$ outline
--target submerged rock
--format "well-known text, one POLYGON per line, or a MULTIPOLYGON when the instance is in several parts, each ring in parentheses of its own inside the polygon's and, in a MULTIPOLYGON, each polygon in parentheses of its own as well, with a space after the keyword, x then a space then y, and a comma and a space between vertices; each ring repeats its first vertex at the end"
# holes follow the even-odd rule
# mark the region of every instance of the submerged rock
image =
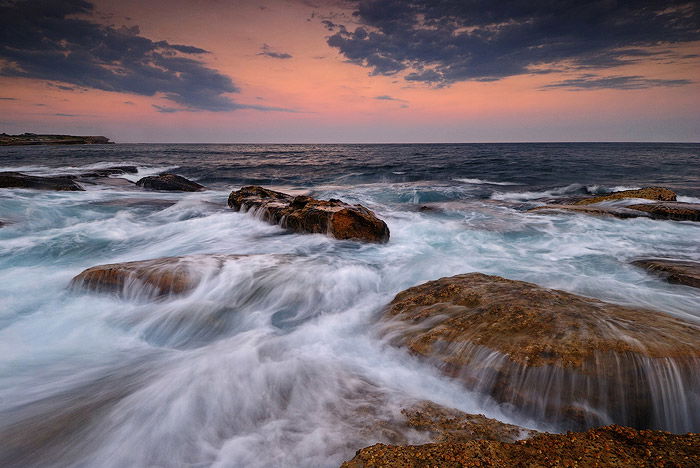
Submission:
POLYGON ((656 219, 664 219, 680 221, 700 221, 700 204, 696 203, 672 202, 663 202, 665 203, 639 204, 631 205, 627 208, 649 214, 656 219))
POLYGON ((387 242, 390 234, 386 223, 375 216, 373 212, 361 205, 351 205, 336 199, 325 201, 302 195, 296 197, 257 186, 247 186, 231 193, 228 200, 228 206, 238 211, 253 210, 266 221, 297 232, 327 234, 338 239, 343 239, 382 243, 387 242))
POLYGON ((569 428, 584 428, 613 422, 643 428, 661 428, 680 431, 700 428, 700 400, 695 396, 700 390, 700 377, 697 372, 700 361, 700 326, 660 312, 625 307, 561 291, 542 288, 534 284, 474 273, 432 281, 406 290, 398 294, 385 310, 383 333, 393 345, 406 348, 437 366, 445 373, 462 381, 467 388, 489 396, 522 414, 557 423, 569 428))
POLYGON ((671 190, 661 187, 646 187, 641 189, 620 191, 606 195, 583 199, 575 202, 575 205, 585 205, 614 200, 629 198, 641 198, 653 200, 668 201, 676 201, 676 194, 671 190))
POLYGON ((603 206, 597 205, 593 206, 585 205, 575 205, 553 204, 535 207, 528 210, 529 212, 546 213, 566 211, 582 213, 597 216, 610 216, 625 219, 629 218, 650 217, 650 215, 637 210, 637 211, 625 207, 615 206, 603 206))
POLYGON ((700 434, 676 435, 661 431, 639 430, 612 425, 577 433, 571 432, 564 434, 541 434, 529 439, 512 443, 484 440, 465 442, 437 443, 413 446, 395 446, 379 444, 359 450, 353 459, 342 464, 340 468, 388 468, 437 467, 452 468, 473 466, 478 467, 526 467, 623 466, 664 466, 685 467, 700 466, 700 434))
POLYGON ((97 169, 80 174, 80 177, 97 178, 107 177, 115 175, 134 174, 138 173, 138 168, 135 166, 114 166, 112 167, 97 169))
POLYGON ((25 188, 45 190, 66 191, 83 191, 84 189, 75 181, 68 177, 44 177, 28 175, 17 172, 0 172, 0 188, 25 188))
POLYGON ((685 260, 655 259, 642 259, 631 262, 634 265, 643 268, 665 278, 669 283, 680 284, 700 288, 700 262, 685 260))
POLYGON ((170 191, 177 191, 194 192, 207 189, 205 187, 197 183, 175 174, 168 173, 155 176, 148 176, 141 179, 135 185, 151 190, 170 191))
POLYGON ((85 270, 71 280, 71 287, 100 292, 116 293, 121 296, 130 296, 145 295, 151 297, 160 297, 177 294, 182 294, 195 288, 204 276, 219 271, 227 260, 235 260, 247 256, 243 255, 191 255, 180 257, 169 257, 147 260, 95 266, 85 270))

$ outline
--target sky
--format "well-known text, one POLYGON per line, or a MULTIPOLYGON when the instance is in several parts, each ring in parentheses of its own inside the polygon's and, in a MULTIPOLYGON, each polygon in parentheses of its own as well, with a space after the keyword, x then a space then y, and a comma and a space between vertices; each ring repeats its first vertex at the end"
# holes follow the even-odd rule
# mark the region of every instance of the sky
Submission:
POLYGON ((651 0, 401 0, 264 0, 260 1, 190 0, 0 0, 0 132, 105 135, 117 142, 212 143, 350 143, 586 141, 645 141, 700 142, 700 1, 651 0))

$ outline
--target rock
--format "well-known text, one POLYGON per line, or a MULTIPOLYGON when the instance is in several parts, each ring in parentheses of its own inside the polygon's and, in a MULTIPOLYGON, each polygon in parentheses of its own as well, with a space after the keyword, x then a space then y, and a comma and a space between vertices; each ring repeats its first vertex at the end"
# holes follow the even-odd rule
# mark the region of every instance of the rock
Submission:
POLYGON ((97 169, 87 172, 79 174, 82 177, 91 177, 89 178, 108 177, 113 175, 134 174, 138 173, 138 168, 135 166, 115 166, 110 168, 97 169))
POLYGON ((62 145, 85 144, 114 144, 109 139, 103 136, 86 136, 58 135, 26 133, 19 135, 10 135, 3 133, 0 136, 0 146, 27 145, 62 145))
POLYGON ((690 434, 678 435, 660 431, 640 430, 614 425, 584 431, 562 434, 541 434, 529 439, 512 443, 484 440, 465 442, 438 443, 414 446, 394 446, 379 444, 359 450, 353 459, 342 464, 340 468, 389 468, 438 467, 444 468, 473 467, 571 467, 579 466, 616 467, 648 466, 687 467, 700 466, 700 434, 690 434))
POLYGON ((532 212, 545 214, 555 212, 575 212, 598 216, 610 216, 625 219, 629 218, 650 217, 650 215, 624 207, 616 206, 603 206, 597 205, 593 206, 583 205, 566 205, 555 204, 540 206, 529 209, 528 212, 532 212))
POLYGON ((631 262, 634 265, 643 268, 665 278, 669 283, 680 284, 700 288, 700 262, 685 260, 655 259, 642 259, 631 262))
POLYGON ((680 221, 700 221, 700 204, 696 203, 672 202, 663 202, 665 203, 643 204, 638 204, 627 206, 630 209, 650 214, 654 219, 664 219, 680 221))
POLYGON ((645 187, 645 188, 634 190, 629 190, 614 192, 608 195, 589 198, 575 202, 576 205, 585 205, 607 201, 629 198, 641 198, 653 200, 670 201, 676 201, 676 195, 673 191, 660 187, 645 187))
POLYGON ((385 222, 377 218, 373 212, 361 205, 350 205, 337 199, 319 200, 303 195, 293 196, 256 186, 248 186, 229 194, 228 206, 238 211, 252 210, 265 221, 276 224, 296 232, 315 233, 323 233, 339 239, 357 240, 369 242, 386 243, 389 239, 389 230, 385 222))
POLYGON ((71 288, 102 292, 114 293, 123 297, 134 296, 161 297, 185 293, 195 288, 204 276, 218 272, 228 260, 237 260, 245 255, 191 255, 182 257, 169 257, 147 260, 95 266, 85 270, 71 280, 71 288))
POLYGON ((467 388, 492 398, 519 413, 570 428, 585 428, 612 422, 643 428, 661 428, 679 431, 700 428, 700 400, 692 396, 700 391, 700 326, 660 312, 625 307, 561 291, 542 288, 534 284, 475 273, 471 273, 432 281, 406 290, 398 294, 385 310, 382 333, 393 345, 401 347, 437 366, 446 374, 462 381, 467 388))
POLYGON ((193 192, 205 190, 205 187, 178 175, 169 173, 156 176, 148 176, 141 179, 135 184, 146 189, 166 191, 178 191, 193 192))
POLYGON ((406 419, 405 424, 408 428, 429 433, 430 440, 434 442, 464 442, 474 440, 494 440, 504 442, 510 442, 534 436, 538 432, 495 420, 480 414, 470 414, 454 409, 445 407, 429 401, 424 401, 411 407, 402 409, 401 413, 406 419))
POLYGON ((83 191, 84 189, 75 181, 67 177, 43 177, 27 175, 17 172, 0 172, 0 188, 25 188, 45 190, 66 191, 83 191))

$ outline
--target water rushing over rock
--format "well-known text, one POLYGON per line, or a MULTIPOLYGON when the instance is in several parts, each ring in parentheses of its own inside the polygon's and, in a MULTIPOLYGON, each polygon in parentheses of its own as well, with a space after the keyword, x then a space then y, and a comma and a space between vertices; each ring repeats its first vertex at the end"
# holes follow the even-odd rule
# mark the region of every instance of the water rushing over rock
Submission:
POLYGON ((611 423, 676 431, 687 431, 700 427, 700 378, 695 371, 700 365, 700 325, 650 310, 628 308, 520 281, 514 281, 495 276, 472 273, 431 281, 399 293, 386 309, 383 332, 393 345, 403 347, 437 365, 446 373, 462 381, 468 388, 492 397, 519 412, 556 422, 570 428, 582 428, 611 423))
POLYGON ((71 280, 71 288, 114 293, 126 297, 160 297, 181 294, 194 289, 205 277, 217 274, 227 261, 238 260, 246 256, 234 255, 194 255, 182 257, 171 257, 96 266, 85 270, 71 280))

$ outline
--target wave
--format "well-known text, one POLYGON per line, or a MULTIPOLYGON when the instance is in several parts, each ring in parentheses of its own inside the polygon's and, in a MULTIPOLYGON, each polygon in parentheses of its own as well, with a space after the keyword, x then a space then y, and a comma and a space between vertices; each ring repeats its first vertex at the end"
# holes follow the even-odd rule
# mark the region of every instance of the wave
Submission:
POLYGON ((505 186, 518 185, 522 185, 522 184, 511 182, 499 182, 491 181, 475 178, 455 178, 451 180, 462 182, 469 184, 475 184, 482 185, 480 184, 495 185, 505 186))

